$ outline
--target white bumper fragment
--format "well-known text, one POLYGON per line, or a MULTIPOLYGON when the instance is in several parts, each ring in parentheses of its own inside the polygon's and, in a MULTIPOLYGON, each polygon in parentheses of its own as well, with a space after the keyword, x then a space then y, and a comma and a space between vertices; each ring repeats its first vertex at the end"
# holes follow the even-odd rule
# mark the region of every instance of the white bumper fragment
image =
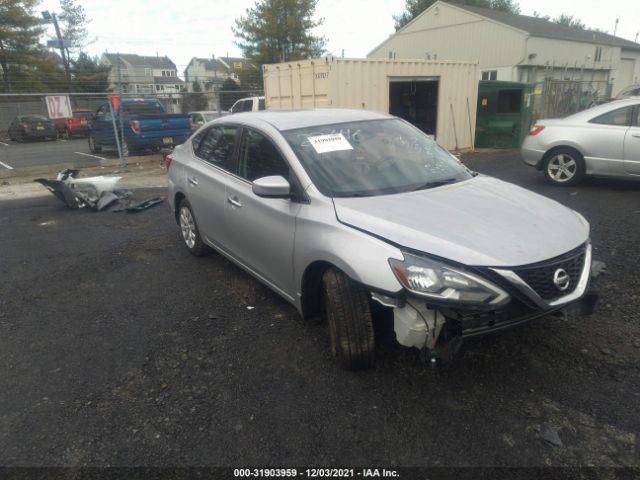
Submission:
POLYGON ((424 304, 420 303, 411 304, 407 302, 403 308, 397 307, 394 308, 394 327, 397 341, 403 346, 420 348, 427 347, 429 350, 434 348, 441 329, 445 322, 445 318, 441 313, 436 310, 428 309, 424 304))

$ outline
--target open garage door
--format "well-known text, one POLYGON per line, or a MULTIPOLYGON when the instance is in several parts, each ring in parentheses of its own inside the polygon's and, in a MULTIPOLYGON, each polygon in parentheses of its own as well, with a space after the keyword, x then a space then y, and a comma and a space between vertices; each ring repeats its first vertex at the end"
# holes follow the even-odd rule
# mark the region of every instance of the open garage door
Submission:
POLYGON ((438 78, 428 77, 397 77, 390 78, 389 91, 389 113, 404 119, 414 125, 427 134, 436 136, 437 124, 438 98, 439 82, 438 78))

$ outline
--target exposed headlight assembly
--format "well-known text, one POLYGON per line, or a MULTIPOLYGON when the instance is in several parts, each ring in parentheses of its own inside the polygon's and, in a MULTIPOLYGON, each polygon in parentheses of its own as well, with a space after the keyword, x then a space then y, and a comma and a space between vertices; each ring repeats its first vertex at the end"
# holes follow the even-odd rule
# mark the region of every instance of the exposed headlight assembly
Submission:
POLYGON ((389 259, 390 266, 398 279, 405 288, 412 293, 432 300, 436 303, 459 304, 490 307, 502 306, 510 300, 508 293, 492 283, 472 273, 445 264, 436 260, 403 252, 405 260, 389 259))

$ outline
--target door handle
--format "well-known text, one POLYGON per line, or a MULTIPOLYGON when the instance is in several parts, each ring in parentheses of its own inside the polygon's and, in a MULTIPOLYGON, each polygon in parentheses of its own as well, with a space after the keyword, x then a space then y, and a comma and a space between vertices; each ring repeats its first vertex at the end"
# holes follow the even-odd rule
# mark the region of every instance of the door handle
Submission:
POLYGON ((233 197, 228 197, 227 202, 228 200, 228 203, 235 207, 240 208, 242 207, 242 204, 237 199, 237 197, 231 198, 233 197))
POLYGON ((636 138, 640 138, 640 134, 632 134, 632 136, 636 138))
POLYGON ((197 186, 198 184, 197 180, 194 178, 190 178, 188 177, 187 179, 190 184, 194 186, 197 186))

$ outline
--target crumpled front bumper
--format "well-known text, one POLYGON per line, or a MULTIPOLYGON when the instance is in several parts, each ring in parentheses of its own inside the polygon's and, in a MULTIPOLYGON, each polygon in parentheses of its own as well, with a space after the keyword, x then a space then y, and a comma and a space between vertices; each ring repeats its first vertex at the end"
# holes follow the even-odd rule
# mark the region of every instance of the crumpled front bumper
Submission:
POLYGON ((448 307, 431 305, 423 298, 408 295, 394 304, 390 297, 374 293, 371 296, 380 303, 394 308, 394 328, 397 340, 401 345, 434 351, 440 345, 452 339, 460 339, 495 333, 525 324, 536 319, 560 312, 581 315, 588 315, 593 312, 598 298, 598 293, 590 279, 592 271, 591 245, 584 246, 584 261, 578 283, 570 293, 557 299, 545 301, 513 272, 493 270, 495 280, 500 281, 499 285, 510 293, 511 301, 503 307, 492 310, 453 306, 448 307))

